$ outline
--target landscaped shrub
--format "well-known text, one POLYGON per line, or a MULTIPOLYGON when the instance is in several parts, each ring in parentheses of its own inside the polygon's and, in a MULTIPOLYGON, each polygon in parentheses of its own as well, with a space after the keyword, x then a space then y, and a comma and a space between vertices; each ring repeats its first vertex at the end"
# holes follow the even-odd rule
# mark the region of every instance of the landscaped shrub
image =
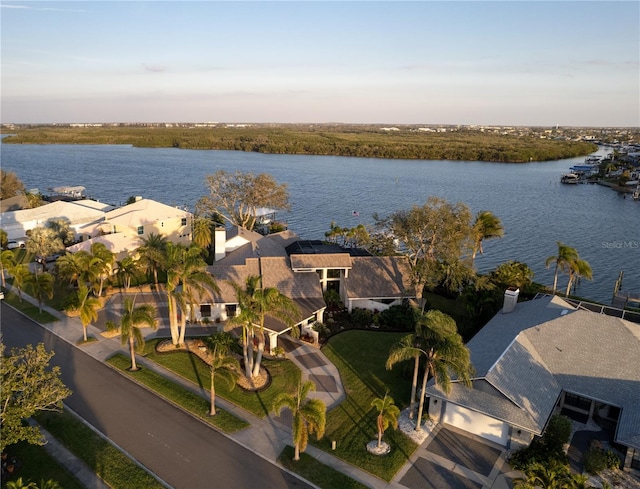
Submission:
POLYGON ((350 318, 351 323, 354 328, 366 328, 370 326, 373 322, 373 313, 369 310, 357 308, 352 311, 350 318))
POLYGON ((405 331, 412 331, 416 322, 417 310, 408 304, 404 304, 402 305, 394 305, 383 311, 379 315, 379 324, 383 329, 405 331))
POLYGON ((332 289, 328 289, 323 295, 324 300, 327 305, 328 309, 331 310, 342 309, 344 306, 341 299, 339 292, 332 289))
POLYGON ((572 423, 570 419, 564 416, 555 415, 551 418, 545 431, 542 437, 536 437, 529 446, 513 454, 510 460, 510 464, 516 469, 525 471, 535 463, 539 463, 548 465, 557 462, 564 465, 568 460, 566 455, 563 450, 563 445, 568 442, 571 434, 572 423))
POLYGON ((597 475, 605 469, 618 469, 622 462, 612 449, 604 450, 599 441, 594 440, 591 445, 590 449, 584 454, 584 465, 585 471, 593 475, 597 475))

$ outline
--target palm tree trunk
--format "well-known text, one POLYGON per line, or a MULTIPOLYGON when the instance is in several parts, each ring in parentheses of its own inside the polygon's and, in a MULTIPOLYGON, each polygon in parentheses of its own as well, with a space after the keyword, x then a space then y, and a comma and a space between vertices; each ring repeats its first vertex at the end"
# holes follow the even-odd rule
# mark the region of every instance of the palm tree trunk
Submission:
POLYGON ((245 371, 245 376, 250 379, 251 374, 251 370, 249 367, 249 344, 248 346, 249 340, 249 336, 247 328, 243 326, 243 356, 245 371))
POLYGON ((254 361, 254 352, 253 341, 255 337, 253 329, 249 332, 248 345, 248 357, 247 374, 250 379, 253 371, 254 361))
POLYGON ((383 435, 380 417, 380 414, 378 417, 378 437, 377 448, 381 448, 382 438, 382 433, 383 435))
POLYGON ((134 371, 139 370, 138 369, 135 358, 135 354, 134 339, 132 335, 129 339, 130 352, 131 360, 131 371, 134 371))
POLYGON ((565 295, 568 297, 570 295, 572 283, 573 281, 574 275, 571 271, 569 274, 569 275, 567 287, 565 295))
POLYGON ((215 370, 212 366, 210 369, 211 380, 210 378, 210 402, 211 406, 210 409, 210 413, 211 417, 216 415, 215 402, 215 386, 214 384, 215 370))
POLYGON ((294 456, 293 460, 295 461, 299 461, 300 459, 300 454, 299 443, 296 443, 294 449, 294 456))
POLYGON ((252 373, 252 377, 256 377, 259 375, 260 371, 261 362, 263 354, 265 343, 264 335, 262 333, 258 338, 258 347, 257 356, 253 368, 252 373))
POLYGON ((419 365, 420 355, 419 353, 415 355, 414 369, 412 383, 411 395, 410 402, 409 415, 409 419, 413 419, 414 415, 415 405, 415 401, 417 386, 417 382, 419 370, 419 365))
POLYGON ((83 336, 84 342, 87 342, 87 326, 83 324, 83 336))
POLYGON ((554 294, 555 294, 557 286, 558 274, 558 264, 556 263, 554 275, 553 289, 552 289, 554 294))
POLYGON ((183 345, 184 343, 185 334, 186 328, 186 316, 185 311, 181 311, 181 315, 179 327, 179 334, 178 345, 183 345))
POLYGON ((429 368, 427 363, 423 377, 421 393, 420 394, 419 406, 417 418, 416 423, 416 431, 421 431, 421 424, 423 411, 425 394, 427 381, 429 373, 429 368))
POLYGON ((170 330, 173 344, 178 346, 178 329, 176 324, 177 320, 176 321, 175 314, 176 306, 175 301, 169 291, 168 293, 168 311, 170 326, 170 330))

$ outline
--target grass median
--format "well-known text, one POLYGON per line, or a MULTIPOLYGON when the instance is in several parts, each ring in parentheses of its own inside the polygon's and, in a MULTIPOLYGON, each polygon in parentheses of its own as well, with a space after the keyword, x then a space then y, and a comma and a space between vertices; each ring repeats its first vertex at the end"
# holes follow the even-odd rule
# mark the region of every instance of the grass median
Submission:
POLYGON ((106 361, 108 363, 153 391, 191 413, 212 426, 226 433, 234 433, 251 425, 247 422, 222 409, 217 409, 217 413, 214 417, 209 415, 210 404, 208 400, 188 390, 146 367, 134 372, 127 370, 131 364, 130 359, 124 355, 117 354, 106 361))
MULTIPOLYGON (((271 384, 264 390, 260 392, 249 392, 237 387, 231 389, 223 382, 216 382, 216 395, 243 408, 258 417, 263 418, 269 414, 274 399, 280 392, 287 391, 292 392, 298 384, 301 377, 301 372, 291 361, 284 359, 263 359, 262 365, 270 372, 271 384)), ((154 346, 162 339, 147 341, 144 352, 147 359, 159 364, 204 389, 209 389, 210 377, 209 366, 202 361, 199 357, 189 352, 179 351, 168 353, 158 353, 154 346)))
POLYGON ((286 446, 278 458, 278 462, 287 469, 299 475, 322 489, 367 489, 367 486, 336 470, 320 462, 313 457, 305 453, 300 453, 300 461, 293 461, 294 451, 293 446, 286 446))
POLYGON ((48 412, 37 415, 35 419, 77 457, 83 461, 101 478, 114 489, 128 489, 134 487, 143 487, 147 489, 164 489, 162 484, 113 445, 79 420, 69 412, 64 411, 60 413, 48 412))

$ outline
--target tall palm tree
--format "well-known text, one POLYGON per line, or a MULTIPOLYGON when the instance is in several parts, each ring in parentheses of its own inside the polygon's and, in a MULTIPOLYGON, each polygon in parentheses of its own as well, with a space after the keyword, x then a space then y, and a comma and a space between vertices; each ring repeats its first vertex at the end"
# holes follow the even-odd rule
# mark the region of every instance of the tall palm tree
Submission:
POLYGON ((95 297, 90 295, 90 291, 86 284, 83 283, 79 285, 78 292, 78 305, 76 310, 80 312, 80 318, 83 328, 83 339, 86 343, 87 339, 87 327, 91 322, 95 322, 98 318, 98 310, 101 306, 100 300, 95 297))
POLYGON ((391 369, 396 362, 403 360, 413 358, 414 364, 409 412, 409 418, 413 420, 415 408, 416 395, 420 361, 421 354, 419 349, 422 339, 422 323, 417 320, 419 312, 416 308, 412 308, 414 320, 414 332, 402 338, 400 342, 392 347, 386 365, 386 369, 391 369))
POLYGON ((569 277, 565 296, 569 296, 571 289, 574 280, 579 280, 582 276, 588 280, 592 280, 593 276, 592 270, 590 264, 586 261, 582 259, 576 259, 571 262, 568 267, 569 277))
POLYGON ((274 399, 272 410, 278 415, 284 407, 288 408, 291 412, 293 417, 292 426, 292 440, 294 444, 294 461, 300 460, 300 452, 305 450, 308 442, 309 435, 315 432, 318 440, 324 435, 326 420, 326 405, 319 399, 308 399, 307 397, 310 391, 315 390, 315 384, 309 380, 303 383, 299 383, 295 394, 281 393, 274 399))
POLYGON ((450 390, 451 379, 454 374, 460 382, 467 386, 471 386, 471 380, 474 370, 470 360, 470 354, 461 337, 457 332, 456 322, 449 316, 437 310, 430 310, 419 318, 421 334, 421 340, 417 346, 412 335, 405 336, 398 345, 392 347, 387 362, 387 368, 391 368, 395 363, 405 360, 413 359, 417 356, 425 359, 425 367, 422 382, 416 426, 417 431, 421 429, 421 425, 425 394, 428 377, 433 377, 435 381, 447 394, 450 390))
POLYGON ((5 274, 5 270, 8 270, 15 266, 16 262, 15 261, 15 255, 13 250, 2 250, 0 253, 0 271, 2 287, 6 287, 5 274))
POLYGON ((383 398, 377 398, 372 401, 371 405, 378 410, 377 422, 378 432, 378 442, 377 447, 381 449, 382 443, 382 435, 388 428, 390 424, 396 430, 398 426, 398 418, 400 411, 398 407, 394 404, 393 398, 389 397, 387 392, 383 398))
POLYGON ((102 243, 95 243, 91 245, 91 252, 92 258, 90 262, 90 266, 96 275, 97 295, 101 297, 104 283, 111 273, 112 267, 115 261, 115 255, 102 243))
POLYGON ((473 242, 471 263, 474 263, 477 254, 479 251, 483 255, 483 241, 488 239, 501 238, 504 236, 504 228, 499 218, 489 211, 484 210, 477 213, 473 226, 472 231, 473 242))
POLYGON ((210 416, 216 416, 215 401, 215 375, 223 379, 232 390, 240 373, 240 364, 230 353, 230 348, 234 344, 235 340, 228 332, 219 332, 208 337, 203 340, 208 352, 210 371, 210 416))
POLYGON ((187 247, 181 244, 168 243, 166 248, 167 292, 169 303, 170 325, 172 325, 172 338, 176 345, 183 344, 186 327, 186 316, 189 309, 194 312, 202 296, 213 296, 213 292, 219 290, 213 276, 207 272, 207 265, 202 256, 202 249, 195 245, 187 247), (182 312, 180 325, 177 320, 177 314, 178 306, 182 312), (177 338, 173 337, 177 332, 177 338))
POLYGON ((158 285, 158 272, 163 266, 166 247, 168 242, 167 238, 158 234, 151 233, 145 238, 141 238, 142 244, 137 250, 140 257, 140 263, 145 269, 153 274, 154 284, 158 285))
POLYGON ((120 333, 120 338, 122 346, 129 344, 131 360, 131 371, 138 370, 135 359, 135 351, 141 352, 144 347, 145 341, 140 329, 145 326, 152 328, 153 330, 157 329, 156 314, 156 310, 154 306, 147 304, 135 306, 135 300, 130 297, 125 297, 123 304, 123 313, 118 325, 109 320, 107 323, 107 329, 111 331, 119 329, 120 333))
POLYGON ((555 265, 553 288, 553 293, 556 292, 559 271, 568 272, 570 263, 578 259, 578 253, 575 248, 570 247, 559 241, 557 242, 558 250, 557 256, 551 256, 546 259, 545 265, 548 269, 552 263, 555 265))
MULTIPOLYGON (((299 309, 291 299, 281 293, 278 289, 271 287, 263 288, 261 276, 252 276, 247 278, 244 290, 236 284, 231 284, 234 286, 241 311, 241 316, 248 322, 257 323, 258 350, 253 367, 244 365, 248 376, 255 377, 259 374, 263 352, 265 347, 264 324, 266 315, 272 316, 282 321, 289 327, 293 327, 299 314, 299 309), (248 311, 243 315, 244 310, 248 311)), ((253 344, 253 336, 249 334, 242 348, 247 348, 247 343, 253 344)), ((255 329, 248 325, 247 330, 250 334, 255 329)), ((252 354, 249 363, 253 361, 252 354)))
POLYGON ((50 299, 53 297, 53 286, 54 280, 52 275, 47 272, 40 273, 42 274, 32 273, 28 274, 25 279, 25 288, 38 302, 39 312, 42 313, 42 303, 46 297, 50 299))

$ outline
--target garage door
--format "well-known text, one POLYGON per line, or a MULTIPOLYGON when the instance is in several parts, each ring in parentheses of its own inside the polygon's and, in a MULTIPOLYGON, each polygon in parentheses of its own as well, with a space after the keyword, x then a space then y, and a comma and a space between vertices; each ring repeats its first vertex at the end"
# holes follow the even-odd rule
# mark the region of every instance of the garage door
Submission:
POLYGON ((445 411, 444 423, 449 424, 461 429, 497 443, 503 446, 507 446, 509 431, 509 426, 505 423, 480 413, 449 403, 447 403, 445 411))

